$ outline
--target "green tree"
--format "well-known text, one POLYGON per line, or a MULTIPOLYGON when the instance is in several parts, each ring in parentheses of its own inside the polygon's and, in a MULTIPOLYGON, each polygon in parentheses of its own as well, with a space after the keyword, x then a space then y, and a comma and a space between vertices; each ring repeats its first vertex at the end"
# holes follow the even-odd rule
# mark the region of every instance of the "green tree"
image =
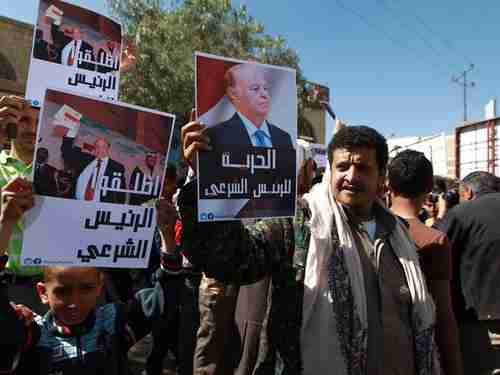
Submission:
POLYGON ((176 113, 180 124, 186 123, 187 115, 194 104, 194 50, 244 60, 253 59, 263 63, 290 67, 297 70, 297 82, 299 102, 299 124, 303 123, 300 113, 303 103, 303 86, 304 80, 299 65, 299 58, 295 50, 289 47, 285 39, 281 36, 275 37, 265 34, 264 25, 251 16, 245 6, 234 8, 229 0, 191 0, 167 2, 160 0, 107 0, 111 12, 123 25, 125 35, 133 41, 137 47, 137 58, 135 67, 122 75, 121 84, 121 99, 127 102, 165 111, 176 113))

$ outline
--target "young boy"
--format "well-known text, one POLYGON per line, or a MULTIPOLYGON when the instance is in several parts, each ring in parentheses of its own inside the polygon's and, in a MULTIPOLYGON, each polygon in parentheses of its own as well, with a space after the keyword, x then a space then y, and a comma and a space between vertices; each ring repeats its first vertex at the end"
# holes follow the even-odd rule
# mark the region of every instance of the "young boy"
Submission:
MULTIPOLYGON (((19 310, 26 316, 22 309, 13 307, 9 302, 5 284, 0 283, 0 349, 0 373, 57 375, 102 374, 108 375, 128 373, 126 358, 128 349, 151 329, 151 321, 163 315, 166 307, 161 274, 153 288, 140 290, 128 303, 115 303, 97 307, 97 300, 103 285, 103 274, 96 268, 45 267, 44 272, 44 280, 35 286, 43 303, 48 304, 50 310, 44 317, 36 316, 31 324, 25 325, 25 318, 19 319, 19 310)), ((2 189, 0 217, 0 279, 8 258, 5 251, 13 227, 26 210, 33 206, 32 184, 18 177, 2 189)), ((161 225, 164 220, 159 216, 160 229, 165 227, 161 225)))

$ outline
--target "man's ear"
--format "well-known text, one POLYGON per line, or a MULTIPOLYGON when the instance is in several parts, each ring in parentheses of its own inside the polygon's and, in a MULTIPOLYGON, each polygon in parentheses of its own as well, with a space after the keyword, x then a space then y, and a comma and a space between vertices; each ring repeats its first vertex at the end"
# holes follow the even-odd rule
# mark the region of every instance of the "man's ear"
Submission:
POLYGON ((45 283, 41 282, 38 282, 36 285, 36 289, 39 296, 43 304, 48 304, 49 302, 47 290, 45 283))
POLYGON ((234 87, 233 86, 229 86, 228 88, 227 86, 226 94, 231 102, 232 103, 233 103, 237 102, 239 98, 238 97, 237 93, 234 87))
POLYGON ((472 189, 468 188, 467 189, 467 193, 466 191, 467 197, 467 199, 470 200, 474 199, 474 193, 472 189))

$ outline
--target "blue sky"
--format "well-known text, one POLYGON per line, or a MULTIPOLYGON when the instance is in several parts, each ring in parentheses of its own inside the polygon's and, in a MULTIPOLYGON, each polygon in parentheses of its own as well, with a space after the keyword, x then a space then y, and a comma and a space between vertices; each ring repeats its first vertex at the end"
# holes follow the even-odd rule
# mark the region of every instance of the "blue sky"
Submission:
MULTIPOLYGON (((339 117, 351 124, 366 124, 374 127, 387 136, 429 135, 441 132, 451 133, 462 120, 462 89, 451 81, 451 76, 467 68, 469 63, 475 63, 475 68, 469 76, 477 85, 468 91, 469 119, 482 119, 484 107, 489 99, 500 96, 500 60, 498 16, 500 12, 500 2, 496 0, 483 0, 475 2, 460 0, 421 1, 375 0, 314 0, 302 1, 280 0, 233 0, 234 5, 246 4, 251 14, 265 25, 267 32, 272 35, 283 35, 288 41, 290 46, 298 51, 305 76, 310 80, 327 85, 331 88, 331 102, 339 117)), ((13 1, 0 2, 0 14, 32 23, 35 19, 36 0, 13 1)), ((105 0, 75 0, 71 2, 106 14, 105 0)))

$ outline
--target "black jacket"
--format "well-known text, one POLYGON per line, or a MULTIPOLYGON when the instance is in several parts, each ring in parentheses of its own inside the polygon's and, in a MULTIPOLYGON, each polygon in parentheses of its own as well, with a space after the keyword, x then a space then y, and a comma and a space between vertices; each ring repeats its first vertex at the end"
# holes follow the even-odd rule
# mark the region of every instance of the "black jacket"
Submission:
POLYGON ((472 318, 470 312, 472 308, 480 318, 500 319, 500 290, 498 286, 500 282, 500 226, 499 222, 500 204, 500 193, 489 193, 454 207, 439 225, 439 229, 447 234, 452 243, 453 270, 452 285, 452 293, 454 309, 458 322, 472 318))
POLYGON ((66 375, 94 374, 107 375, 117 375, 128 374, 127 353, 130 347, 150 331, 153 323, 167 314, 167 305, 165 300, 163 271, 159 270, 160 276, 154 287, 141 290, 127 303, 115 303, 97 307, 85 322, 75 327, 62 327, 55 322, 53 315, 50 311, 43 317, 37 316, 31 327, 26 327, 19 319, 10 305, 5 284, 0 287, 0 349, 2 354, 0 358, 0 371, 15 369, 13 374, 66 375))

